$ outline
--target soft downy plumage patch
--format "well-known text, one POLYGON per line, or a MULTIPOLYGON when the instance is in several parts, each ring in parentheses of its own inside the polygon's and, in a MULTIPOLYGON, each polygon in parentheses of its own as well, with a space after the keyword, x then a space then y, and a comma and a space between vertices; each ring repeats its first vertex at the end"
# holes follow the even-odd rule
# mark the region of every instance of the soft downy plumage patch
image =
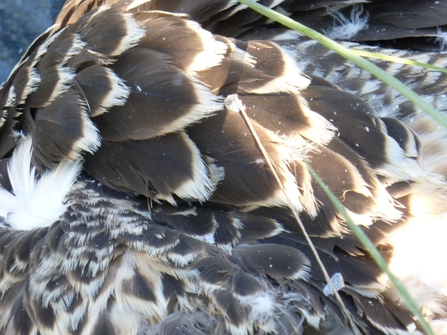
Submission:
POLYGON ((8 166, 9 179, 12 186, 12 192, 0 188, 0 215, 4 217, 8 225, 12 228, 19 230, 26 230, 48 226, 58 220, 59 216, 63 214, 67 206, 65 202, 65 198, 80 172, 82 165, 81 161, 73 161, 65 160, 58 164, 54 170, 48 171, 40 176, 37 174, 36 169, 31 163, 32 151, 32 140, 29 136, 21 139, 10 160, 8 166))

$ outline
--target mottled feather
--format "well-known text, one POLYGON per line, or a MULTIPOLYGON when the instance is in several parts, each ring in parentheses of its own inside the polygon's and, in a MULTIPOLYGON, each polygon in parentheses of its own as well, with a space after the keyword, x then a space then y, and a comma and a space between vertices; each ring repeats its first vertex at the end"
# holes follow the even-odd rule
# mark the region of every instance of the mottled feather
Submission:
MULTIPOLYGON (((421 334, 420 329, 377 265, 346 226, 346 222, 312 178, 304 161, 308 160, 341 203, 415 295, 418 305, 439 334, 447 334, 447 272, 425 264, 445 252, 442 241, 447 200, 445 131, 391 89, 313 41, 286 30, 235 1, 168 1, 68 0, 53 26, 33 43, 0 90, 1 123, 0 136, 0 334, 201 334, 421 334), (245 107, 247 118, 224 104, 225 98, 235 94, 245 107), (334 292, 317 262, 321 261, 336 288, 334 292), (305 234, 309 235, 319 257, 312 251, 305 234), (306 232, 301 230, 291 209, 297 214, 306 232)), ((351 40, 404 45, 407 39, 434 37, 435 25, 444 26, 445 11, 434 12, 423 3, 417 16, 398 2, 379 13, 380 1, 364 2, 362 11, 355 2, 278 0, 261 2, 292 17, 298 17, 330 35, 349 27, 351 40), (373 35, 376 28, 390 28, 388 16, 398 21, 387 35, 373 35), (419 19, 428 12, 433 21, 419 19), (402 11, 404 22, 393 15, 402 11)), ((445 75, 376 60, 379 65, 404 80, 445 112, 445 75)), ((432 59, 439 65, 445 65, 444 55, 417 53, 414 59, 432 59)), ((367 46, 348 44, 352 48, 374 50, 367 46)))

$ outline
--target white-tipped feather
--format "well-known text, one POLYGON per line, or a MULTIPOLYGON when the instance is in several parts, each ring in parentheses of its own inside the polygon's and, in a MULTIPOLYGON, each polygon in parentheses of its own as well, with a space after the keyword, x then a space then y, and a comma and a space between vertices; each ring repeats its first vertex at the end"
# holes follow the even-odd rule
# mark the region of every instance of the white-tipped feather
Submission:
POLYGON ((21 96, 20 102, 16 101, 16 104, 24 104, 25 102, 27 97, 32 93, 36 91, 41 81, 41 77, 40 76, 35 68, 29 68, 28 71, 28 75, 29 79, 28 80, 21 96))
POLYGON ((138 22, 133 18, 131 14, 126 13, 124 16, 127 26, 127 32, 126 36, 122 39, 120 44, 116 48, 113 52, 110 53, 111 56, 116 56, 120 55, 124 52, 137 44, 146 34, 146 30, 142 28, 138 22))
MULTIPOLYGON (((33 67, 37 65, 37 64, 45 53, 47 52, 49 46, 53 43, 56 38, 62 34, 62 32, 66 30, 67 29, 66 27, 62 29, 51 35, 46 39, 44 41, 38 48, 37 51, 35 58, 34 58, 31 66, 33 67)), ((52 30, 51 26, 46 32, 52 30)))
POLYGON ((125 104, 130 93, 130 87, 126 86, 122 79, 117 76, 112 70, 108 68, 104 68, 107 73, 107 77, 110 81, 111 87, 112 87, 109 91, 107 95, 103 100, 100 107, 96 111, 92 111, 90 115, 91 117, 95 117, 100 115, 108 111, 108 109, 114 106, 122 106, 125 104))
POLYGON ((250 54, 239 48, 233 43, 229 43, 228 46, 230 49, 232 53, 232 60, 240 62, 244 64, 244 66, 248 66, 253 69, 256 63, 256 59, 250 54))
MULTIPOLYGON (((301 131, 301 135, 312 141, 322 145, 327 144, 333 137, 335 128, 330 122, 320 115, 310 110, 306 101, 300 92, 308 87, 311 81, 308 77, 303 74, 295 62, 288 53, 281 49, 277 49, 281 52, 281 58, 283 61, 285 66, 282 74, 275 79, 270 81, 263 86, 251 90, 251 93, 266 94, 278 92, 289 92, 294 94, 300 107, 300 112, 309 119, 310 126, 301 131)), ((250 61, 255 63, 256 59, 250 61)))
MULTIPOLYGON (((296 62, 283 50, 278 48, 277 51, 281 51, 281 55, 280 59, 284 62, 285 67, 283 73, 275 79, 270 81, 263 86, 251 90, 252 93, 257 93, 261 94, 265 93, 284 92, 298 93, 299 91, 304 89, 308 87, 310 83, 310 79, 305 76, 296 65, 296 62)), ((252 42, 253 46, 259 45, 257 42, 252 42)), ((261 44, 257 47, 262 48, 265 46, 261 44)))
POLYGON ((101 138, 98 130, 89 117, 85 107, 83 107, 81 112, 82 122, 82 136, 79 140, 74 143, 73 148, 68 157, 68 159, 73 160, 73 161, 82 159, 82 153, 85 152, 93 153, 100 147, 101 143, 101 138))
POLYGON ((62 62, 64 64, 65 64, 71 59, 82 51, 86 45, 86 44, 81 38, 79 34, 75 34, 74 36, 73 43, 72 47, 67 51, 62 62))
POLYGON ((15 88, 13 84, 9 89, 8 96, 6 103, 4 107, 14 107, 16 103, 16 97, 15 88))
POLYGON ((192 62, 186 69, 189 73, 194 74, 199 71, 203 71, 211 68, 220 64, 227 49, 227 45, 223 43, 216 40, 211 33, 201 28, 196 22, 192 21, 186 21, 187 26, 195 32, 201 39, 203 46, 203 50, 197 54, 192 62))
MULTIPOLYGON (((200 152, 193 141, 183 132, 179 132, 182 138, 188 146, 192 154, 191 163, 193 170, 192 176, 178 188, 171 191, 182 199, 193 199, 202 202, 207 200, 212 194, 216 187, 216 185, 210 178, 209 171, 202 158, 200 152)), ((175 200, 170 196, 166 197, 160 196, 155 197, 156 200, 163 199, 175 205, 175 200)))
MULTIPOLYGON (((208 88, 192 76, 185 74, 190 82, 194 87, 197 101, 196 105, 192 109, 189 113, 185 113, 182 117, 179 117, 161 129, 156 135, 159 136, 177 131, 183 129, 188 125, 195 123, 206 117, 211 115, 215 112, 221 110, 223 106, 222 98, 212 94, 208 88)), ((180 86, 185 77, 179 75, 177 76, 172 76, 172 82, 175 84, 177 80, 179 86, 180 86)))
MULTIPOLYGON (((160 321, 166 314, 167 303, 162 291, 161 276, 161 272, 146 266, 138 266, 139 261, 144 263, 149 260, 143 255, 131 252, 126 252, 122 259, 122 264, 119 269, 115 279, 115 288, 114 295, 118 303, 119 308, 123 314, 127 311, 134 314, 138 318, 144 318, 155 321, 160 321), (143 300, 125 292, 128 284, 128 280, 138 273, 145 278, 149 286, 153 288, 153 293, 156 301, 143 300), (143 257, 140 261, 138 257, 143 257)), ((138 324, 138 322, 132 322, 127 325, 130 328, 138 324)))
POLYGON ((73 82, 73 78, 75 77, 75 73, 68 67, 64 66, 60 66, 57 70, 59 77, 59 79, 54 88, 50 96, 47 101, 47 103, 49 103, 53 101, 63 93, 65 92, 69 89, 73 82))

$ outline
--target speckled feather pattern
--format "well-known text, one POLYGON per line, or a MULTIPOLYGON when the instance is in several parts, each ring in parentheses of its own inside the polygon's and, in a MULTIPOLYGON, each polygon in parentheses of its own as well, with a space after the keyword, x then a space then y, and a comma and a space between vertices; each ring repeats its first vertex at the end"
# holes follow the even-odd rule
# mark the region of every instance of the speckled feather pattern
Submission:
MULTIPOLYGON (((433 261, 446 252, 442 239, 447 205, 446 132, 392 90, 313 41, 283 29, 234 1, 167 1, 68 0, 53 26, 32 44, 0 90, 0 335, 213 334, 422 334, 387 279, 346 226, 345 221, 311 177, 304 160, 308 160, 357 223, 362 228, 406 285, 438 334, 447 334, 447 274, 433 261), (291 210, 296 210, 341 298, 337 300, 291 210), (225 105, 225 98, 235 94, 244 106, 248 120, 225 105), (277 181, 248 125, 253 128, 273 165, 277 181)), ((362 42, 377 41, 371 31, 389 25, 379 19, 376 0, 367 3, 330 1, 283 1, 262 1, 266 5, 297 19, 307 12, 306 22, 331 35, 362 42), (348 35, 337 35, 341 27, 351 29, 348 35)), ((444 74, 376 60, 377 64, 423 94, 431 102, 445 112, 444 74)), ((384 45, 393 39, 398 47, 410 39, 428 38, 426 48, 433 48, 430 38, 441 32, 426 24, 416 27, 417 16, 378 41, 384 45)), ((414 51, 411 58, 445 66, 445 54, 414 51)), ((432 15, 437 25, 442 25, 443 16, 422 5, 419 12, 432 15)), ((348 43, 348 47, 372 51, 375 47, 348 43)), ((402 6, 398 1, 387 10, 390 16, 402 6)), ((387 53, 400 56, 407 53, 390 49, 387 53)))

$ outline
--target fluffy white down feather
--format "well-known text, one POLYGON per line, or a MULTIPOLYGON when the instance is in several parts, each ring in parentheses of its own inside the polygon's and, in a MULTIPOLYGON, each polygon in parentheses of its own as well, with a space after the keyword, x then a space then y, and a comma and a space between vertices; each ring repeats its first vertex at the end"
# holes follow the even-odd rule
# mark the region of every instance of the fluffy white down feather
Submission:
POLYGON ((8 165, 8 172, 12 188, 12 193, 4 189, 0 189, 0 214, 12 228, 19 230, 29 230, 35 228, 44 227, 53 224, 65 210, 67 206, 64 200, 71 187, 75 181, 82 167, 81 160, 73 161, 64 160, 53 170, 45 173, 39 178, 34 167, 31 165, 32 149, 32 141, 31 137, 25 137, 20 141, 11 158, 8 165))

